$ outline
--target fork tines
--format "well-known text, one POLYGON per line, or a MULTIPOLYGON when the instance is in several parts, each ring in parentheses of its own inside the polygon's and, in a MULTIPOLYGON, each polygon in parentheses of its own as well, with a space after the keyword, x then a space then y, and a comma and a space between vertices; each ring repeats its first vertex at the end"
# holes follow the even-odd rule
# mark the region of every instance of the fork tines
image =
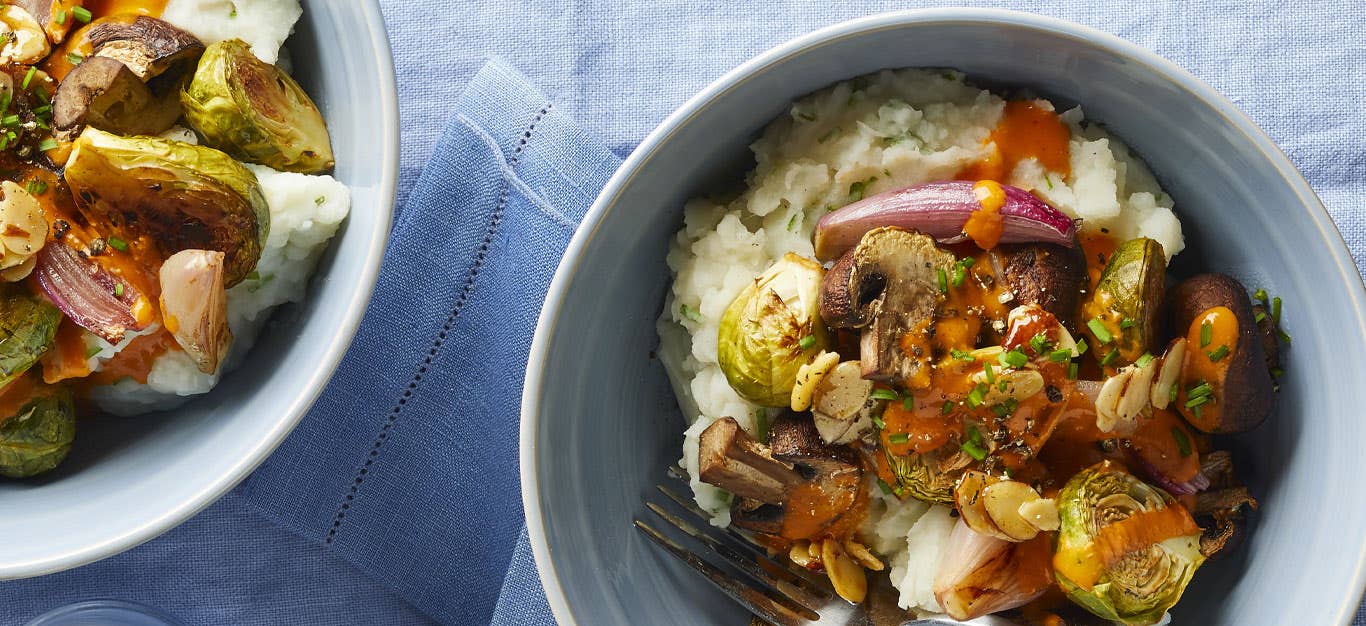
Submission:
MULTIPOLYGON (((797 566, 769 558, 764 550, 743 533, 733 529, 720 529, 710 525, 709 517, 688 498, 663 485, 656 487, 675 507, 684 510, 692 521, 686 520, 647 498, 646 507, 661 520, 704 546, 710 554, 721 559, 731 570, 708 561, 638 518, 633 523, 646 537, 704 576, 726 594, 757 616, 773 624, 784 626, 796 626, 820 620, 817 610, 832 600, 833 594, 826 581, 797 566), (699 530, 699 525, 708 531, 699 530)), ((680 468, 670 467, 669 475, 686 483, 686 475, 680 468)))

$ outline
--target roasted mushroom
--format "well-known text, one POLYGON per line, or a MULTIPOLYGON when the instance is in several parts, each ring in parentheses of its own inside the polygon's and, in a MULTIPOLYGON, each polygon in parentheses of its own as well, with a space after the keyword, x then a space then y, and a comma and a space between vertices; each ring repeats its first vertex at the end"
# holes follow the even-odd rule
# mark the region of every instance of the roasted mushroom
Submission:
POLYGON ((169 129, 181 115, 179 89, 205 47, 195 37, 161 20, 140 16, 133 19, 101 20, 91 26, 87 35, 94 47, 94 54, 73 68, 63 79, 53 99, 53 123, 60 139, 71 140, 87 125, 123 135, 154 135, 169 129))
POLYGON ((1054 244, 1035 243, 998 246, 994 253, 998 255, 1006 284, 1018 305, 1036 304, 1055 316, 1071 332, 1077 332, 1076 315, 1079 300, 1086 285, 1086 267, 1080 245, 1070 248, 1054 244))
POLYGON ((122 62, 143 81, 148 81, 169 73, 178 78, 187 75, 188 71, 204 52, 205 46, 193 35, 162 20, 145 16, 138 16, 130 20, 103 20, 91 26, 88 35, 96 56, 108 57, 122 62))
POLYGON ((65 0, 11 0, 11 4, 27 11, 42 29, 51 43, 55 45, 63 42, 75 24, 79 23, 70 9, 75 6, 80 6, 80 0, 65 0))
POLYGON ((1236 280, 1223 274, 1205 274, 1192 277, 1179 284, 1171 293, 1173 328, 1187 336, 1187 353, 1179 387, 1176 407, 1191 424, 1204 432, 1215 433, 1245 432, 1261 425, 1275 406, 1274 383, 1268 370, 1261 336, 1246 289, 1236 280))
POLYGON ((786 414, 776 420, 770 430, 770 446, 766 446, 747 435, 731 417, 718 420, 701 433, 699 452, 700 480, 738 495, 731 517, 736 524, 749 529, 790 539, 810 539, 830 528, 852 509, 863 491, 861 467, 849 449, 825 446, 808 416, 786 414))
POLYGON ((890 227, 871 230, 827 272, 821 291, 821 316, 832 328, 861 328, 860 357, 864 377, 904 385, 912 389, 922 389, 929 385, 930 364, 933 360, 926 333, 942 298, 937 279, 952 268, 956 257, 938 246, 933 238, 923 234, 890 227))
POLYGON ((181 114, 178 97, 159 97, 123 63, 112 58, 95 56, 87 59, 72 70, 61 83, 53 100, 53 122, 55 130, 67 136, 74 136, 85 125, 124 135, 151 135, 161 133, 173 125, 181 114))

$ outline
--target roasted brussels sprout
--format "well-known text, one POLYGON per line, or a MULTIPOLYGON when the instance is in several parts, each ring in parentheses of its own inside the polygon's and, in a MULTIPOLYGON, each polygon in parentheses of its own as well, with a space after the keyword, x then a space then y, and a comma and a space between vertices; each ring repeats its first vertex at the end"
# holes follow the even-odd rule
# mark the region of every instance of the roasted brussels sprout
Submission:
POLYGON ((817 262, 788 253, 742 291, 722 315, 718 336, 718 355, 719 363, 729 383, 742 396, 763 406, 782 407, 790 404, 791 394, 799 369, 831 346, 828 334, 818 314, 820 288, 824 271, 817 262))
POLYGON ((911 453, 904 455, 894 454, 884 446, 884 454, 887 466, 896 480, 892 490, 899 496, 909 496, 925 502, 954 505, 954 489, 966 469, 972 462, 972 458, 958 451, 949 451, 950 445, 923 454, 911 453))
POLYGON ((243 160, 266 165, 279 170, 315 174, 331 169, 334 163, 327 127, 315 104, 293 79, 277 68, 258 59, 247 44, 239 40, 228 40, 211 45, 204 53, 192 80, 182 93, 181 99, 186 118, 192 127, 201 134, 209 145, 223 150, 243 160))
POLYGON ((37 362, 42 354, 52 347, 62 314, 56 308, 39 298, 28 295, 16 287, 8 287, 0 291, 0 387, 9 384, 24 373, 37 362))
POLYGON ((1083 321, 1096 357, 1104 365, 1118 368, 1133 362, 1151 349, 1160 326, 1158 316, 1164 296, 1166 260, 1161 244, 1152 239, 1138 238, 1119 244, 1101 275, 1091 300, 1083 307, 1083 321))
POLYGON ((1057 498, 1061 523, 1054 559, 1056 581, 1071 600, 1099 617, 1133 626, 1145 626, 1159 622, 1167 610, 1177 603, 1198 567, 1206 560, 1200 551, 1201 531, 1185 508, 1164 491, 1146 484, 1114 464, 1103 462, 1078 473, 1065 485, 1057 498))
POLYGON ((58 466, 70 451, 75 434, 75 412, 73 398, 65 387, 39 386, 15 414, 0 418, 0 477, 25 478, 48 472, 58 466))
POLYGON ((85 218, 98 230, 122 238, 130 246, 155 245, 163 258, 185 249, 216 250, 225 253, 225 283, 228 288, 238 283, 254 269, 269 231, 269 210, 254 173, 219 150, 155 137, 122 137, 88 127, 79 137, 66 164, 65 177, 85 218))

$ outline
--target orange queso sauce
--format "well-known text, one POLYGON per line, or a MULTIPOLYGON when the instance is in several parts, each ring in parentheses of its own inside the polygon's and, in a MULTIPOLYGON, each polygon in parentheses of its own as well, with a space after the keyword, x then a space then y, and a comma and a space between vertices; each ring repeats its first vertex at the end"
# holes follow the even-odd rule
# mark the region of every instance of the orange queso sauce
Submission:
POLYGON ((168 0, 84 0, 83 4, 96 18, 106 16, 120 14, 133 14, 158 17, 163 13, 168 0))
POLYGON ((1236 316, 1228 307, 1219 306, 1210 309, 1197 316, 1192 322, 1187 333, 1187 352, 1176 404, 1190 422, 1207 430, 1212 430, 1219 424, 1223 392, 1223 380, 1236 350, 1240 328, 1236 316), (1193 401, 1190 393, 1202 385, 1208 385, 1209 393, 1200 392, 1193 401))
POLYGON ((1006 103, 1000 120, 986 141, 993 146, 983 159, 960 172, 956 178, 964 180, 1007 180, 1019 162, 1034 157, 1046 170, 1065 176, 1070 175, 1070 131, 1053 110, 1041 101, 1018 100, 1006 103))

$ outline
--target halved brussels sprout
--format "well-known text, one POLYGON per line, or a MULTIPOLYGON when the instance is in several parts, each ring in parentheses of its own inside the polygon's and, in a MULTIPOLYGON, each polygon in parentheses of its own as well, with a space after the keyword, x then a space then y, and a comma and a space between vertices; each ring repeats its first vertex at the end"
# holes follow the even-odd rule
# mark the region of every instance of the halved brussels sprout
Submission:
POLYGON ((85 218, 98 230, 122 238, 130 247, 154 245, 163 258, 185 249, 216 250, 226 254, 225 269, 226 287, 235 285, 254 269, 269 231, 269 210, 254 173, 219 150, 156 137, 122 137, 88 127, 79 137, 66 164, 65 177, 85 218))
POLYGON ((830 341, 818 313, 820 288, 824 271, 818 263, 789 252, 742 291, 722 315, 718 336, 718 361, 729 383, 740 395, 758 404, 775 407, 788 406, 799 369, 830 347, 830 341))
POLYGON ((1064 487, 1057 498, 1061 523, 1053 564, 1058 584, 1073 602, 1102 618, 1133 626, 1145 626, 1158 623, 1169 608, 1176 604, 1205 557, 1200 552, 1201 531, 1187 511, 1168 493, 1146 484, 1119 467, 1105 462, 1079 472, 1064 487))
POLYGON ((233 39, 212 44, 204 53, 192 80, 182 93, 181 100, 186 119, 208 144, 246 161, 266 165, 278 170, 315 174, 331 169, 334 163, 327 127, 315 104, 294 80, 276 67, 259 60, 244 41, 233 39))
POLYGON ((0 387, 7 385, 23 374, 38 361, 42 354, 52 347, 62 314, 54 307, 42 299, 29 295, 16 287, 9 287, 0 291, 0 387))
POLYGON ((954 488, 973 459, 958 451, 956 445, 943 447, 922 454, 914 453, 903 455, 893 454, 884 446, 884 455, 888 468, 897 481, 893 488, 898 496, 908 495, 916 499, 931 503, 954 505, 954 488))
POLYGON ((13 415, 0 417, 0 477, 25 478, 48 472, 58 466, 70 451, 75 435, 75 410, 72 395, 66 388, 39 385, 31 398, 13 415))
POLYGON ((1113 253, 1100 278, 1091 300, 1084 305, 1082 321, 1090 338, 1095 356, 1105 365, 1117 368, 1134 362, 1151 349, 1159 329, 1158 316, 1164 295, 1166 259, 1161 243, 1147 238, 1136 238, 1120 244, 1113 253))

